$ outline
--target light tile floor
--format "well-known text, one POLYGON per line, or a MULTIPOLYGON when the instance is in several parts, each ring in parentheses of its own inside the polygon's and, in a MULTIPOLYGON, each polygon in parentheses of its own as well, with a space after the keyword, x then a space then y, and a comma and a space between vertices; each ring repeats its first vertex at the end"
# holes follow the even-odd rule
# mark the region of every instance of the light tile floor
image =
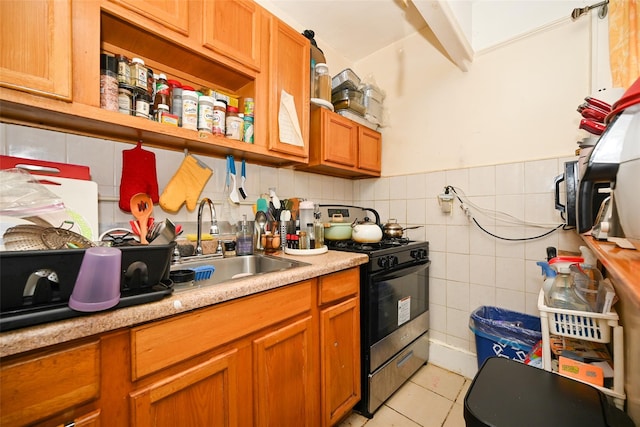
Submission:
POLYGON ((463 401, 471 380, 460 375, 449 371, 432 364, 427 364, 418 371, 378 409, 371 420, 355 412, 352 413, 337 427, 465 427, 463 415, 463 401))

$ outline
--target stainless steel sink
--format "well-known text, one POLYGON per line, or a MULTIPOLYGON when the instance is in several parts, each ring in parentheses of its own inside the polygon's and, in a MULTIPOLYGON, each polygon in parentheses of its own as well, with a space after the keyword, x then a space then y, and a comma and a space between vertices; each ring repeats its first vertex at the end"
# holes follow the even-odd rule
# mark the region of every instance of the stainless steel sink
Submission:
POLYGON ((208 279, 197 280, 193 283, 185 283, 187 284, 176 283, 174 287, 175 291, 179 291, 196 287, 202 287, 217 284, 250 276, 282 271, 309 265, 311 264, 265 255, 261 255, 239 256, 227 258, 215 257, 207 257, 207 255, 199 257, 195 256, 181 259, 181 261, 171 266, 171 271, 190 269, 206 266, 213 266, 215 270, 208 279))

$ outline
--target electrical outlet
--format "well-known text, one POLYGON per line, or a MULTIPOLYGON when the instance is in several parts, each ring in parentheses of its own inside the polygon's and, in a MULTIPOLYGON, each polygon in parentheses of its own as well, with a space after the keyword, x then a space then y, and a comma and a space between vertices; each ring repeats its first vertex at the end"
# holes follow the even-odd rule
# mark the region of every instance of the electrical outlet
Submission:
POLYGON ((440 206, 443 213, 452 213, 453 202, 454 200, 454 196, 450 194, 446 193, 442 193, 438 195, 438 202, 440 206))

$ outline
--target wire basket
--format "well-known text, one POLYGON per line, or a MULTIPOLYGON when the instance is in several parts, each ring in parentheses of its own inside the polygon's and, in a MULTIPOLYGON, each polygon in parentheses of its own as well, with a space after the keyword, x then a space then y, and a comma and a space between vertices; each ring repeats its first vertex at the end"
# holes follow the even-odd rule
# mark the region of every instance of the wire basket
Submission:
POLYGON ((547 321, 549 326, 549 331, 551 334, 588 340, 596 342, 607 343, 611 341, 611 330, 609 322, 612 321, 617 324, 619 318, 617 313, 614 310, 607 314, 555 308, 546 306, 544 299, 544 293, 540 292, 538 300, 538 306, 541 316, 541 321, 547 321))

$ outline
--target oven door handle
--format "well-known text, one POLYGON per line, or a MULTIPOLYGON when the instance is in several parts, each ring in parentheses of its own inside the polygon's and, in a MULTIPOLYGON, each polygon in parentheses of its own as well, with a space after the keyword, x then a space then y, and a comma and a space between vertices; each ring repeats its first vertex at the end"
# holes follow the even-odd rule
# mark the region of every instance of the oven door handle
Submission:
POLYGON ((378 272, 371 275, 371 279, 375 281, 379 281, 387 279, 392 279, 400 277, 419 272, 420 271, 426 269, 430 266, 431 262, 429 260, 425 263, 408 267, 401 268, 396 270, 378 272))

